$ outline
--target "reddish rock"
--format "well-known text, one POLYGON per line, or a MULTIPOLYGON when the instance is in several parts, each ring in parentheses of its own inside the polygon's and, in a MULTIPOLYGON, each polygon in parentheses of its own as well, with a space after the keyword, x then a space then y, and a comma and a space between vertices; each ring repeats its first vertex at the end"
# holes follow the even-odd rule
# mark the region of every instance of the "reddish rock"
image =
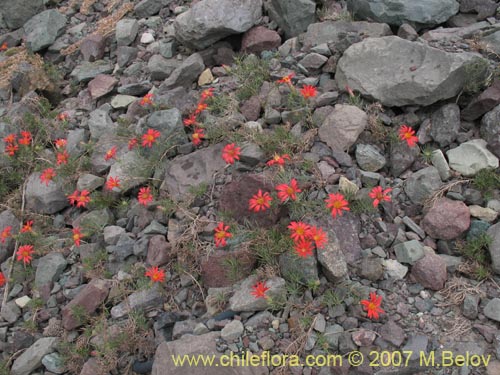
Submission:
POLYGON ((171 245, 166 241, 165 236, 161 235, 154 235, 150 240, 148 246, 147 263, 152 266, 160 266, 166 264, 171 258, 171 245))
POLYGON ((260 100, 258 96, 253 96, 247 100, 243 102, 240 108, 240 111, 246 119, 248 121, 255 121, 259 119, 261 111, 261 105, 260 100))
POLYGON ((470 228, 470 210, 463 202, 451 200, 447 198, 440 198, 435 203, 422 220, 421 225, 425 232, 434 239, 451 240, 458 237, 470 228))
POLYGON ((85 61, 91 62, 102 59, 104 57, 105 49, 105 38, 99 35, 90 35, 84 39, 80 46, 80 51, 82 54, 85 61))
POLYGON ((281 38, 277 32, 268 29, 262 26, 256 26, 249 30, 243 35, 242 42, 242 51, 245 52, 258 54, 264 51, 270 50, 278 48, 281 44, 281 38))
POLYGON ((247 174, 225 186, 222 190, 218 210, 229 214, 241 224, 247 222, 251 222, 260 227, 266 228, 276 223, 279 219, 281 215, 286 213, 279 211, 284 209, 284 206, 279 207, 275 204, 272 208, 262 212, 255 213, 249 209, 249 201, 253 195, 257 194, 260 188, 263 193, 268 192, 270 193, 274 191, 274 186, 268 182, 270 180, 261 175, 247 174))
POLYGON ((428 253, 414 264, 411 272, 416 281, 426 288, 437 291, 443 289, 447 278, 447 271, 446 264, 442 257, 437 255, 428 253))
POLYGON ((202 262, 201 267, 201 274, 204 287, 208 288, 219 287, 225 287, 233 285, 234 283, 243 279, 250 275, 257 261, 255 254, 247 249, 239 249, 241 250, 231 251, 217 250, 202 262), (230 265, 237 261, 237 268, 230 265))
POLYGON ((491 86, 481 93, 478 97, 471 101, 467 107, 461 112, 461 116, 464 120, 468 121, 472 121, 477 119, 497 106, 500 102, 500 80, 495 80, 491 86))
POLYGON ((86 315, 88 316, 94 313, 97 308, 106 300, 112 283, 108 280, 95 279, 82 289, 75 298, 62 309, 63 327, 67 330, 71 330, 80 326, 84 323, 79 320, 75 315, 75 310, 79 310, 82 308, 86 315), (76 307, 80 305, 80 309, 76 307))
POLYGON ((101 368, 101 366, 95 358, 91 358, 86 361, 81 370, 80 375, 93 375, 102 373, 101 368))
POLYGON ((101 97, 111 92, 118 82, 114 77, 107 75, 102 74, 97 76, 92 80, 88 83, 88 89, 93 100, 101 97))
POLYGON ((406 337, 404 330, 396 323, 392 319, 379 328, 379 333, 384 340, 392 344, 396 347, 400 347, 404 341, 406 337))
POLYGON ((352 333, 352 338, 355 344, 359 346, 369 346, 375 341, 376 337, 377 337, 375 332, 370 330, 367 330, 361 329, 352 333))

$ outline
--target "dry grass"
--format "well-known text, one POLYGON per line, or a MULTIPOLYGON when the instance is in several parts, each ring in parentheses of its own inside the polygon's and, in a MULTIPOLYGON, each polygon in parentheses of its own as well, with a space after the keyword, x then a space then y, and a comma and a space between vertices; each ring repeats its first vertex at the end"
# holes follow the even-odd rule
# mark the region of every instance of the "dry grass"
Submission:
POLYGON ((446 193, 456 186, 462 184, 470 183, 472 181, 468 179, 462 179, 460 180, 456 180, 448 183, 443 186, 434 193, 424 202, 424 207, 427 208, 432 208, 438 199, 442 198, 446 193))
POLYGON ((458 306, 462 304, 467 294, 468 295, 477 295, 481 297, 485 297, 485 293, 479 288, 482 283, 481 281, 476 285, 472 285, 467 279, 455 277, 446 283, 445 288, 438 292, 443 296, 446 302, 437 303, 436 306, 442 308, 452 306, 458 306))

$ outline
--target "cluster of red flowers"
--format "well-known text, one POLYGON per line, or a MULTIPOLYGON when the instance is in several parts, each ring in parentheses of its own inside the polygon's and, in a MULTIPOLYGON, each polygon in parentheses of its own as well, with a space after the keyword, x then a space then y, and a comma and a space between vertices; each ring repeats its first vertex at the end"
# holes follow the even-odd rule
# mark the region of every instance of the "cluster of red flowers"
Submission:
POLYGON ((205 138, 204 129, 200 125, 197 118, 200 113, 209 108, 206 102, 207 99, 213 97, 214 93, 214 88, 210 88, 205 90, 201 94, 200 99, 193 113, 183 120, 183 123, 185 127, 193 126, 193 132, 191 136, 192 141, 193 145, 197 146, 201 144, 203 139, 205 138))
POLYGON ((68 196, 68 200, 69 200, 71 205, 74 206, 76 205, 77 208, 83 207, 84 208, 85 207, 87 203, 89 203, 91 199, 89 195, 90 193, 89 191, 84 189, 81 192, 77 190, 74 191, 74 193, 68 196))
POLYGON ((295 246, 294 248, 299 257, 307 257, 313 254, 313 246, 315 246, 318 250, 324 247, 328 240, 327 235, 321 227, 311 226, 303 222, 298 222, 292 221, 288 227, 291 232, 290 236, 293 241, 295 246))
MULTIPOLYGON (((32 259, 32 255, 34 251, 34 245, 23 245, 18 248, 16 253, 18 261, 22 261, 24 265, 30 263, 32 259)), ((8 238, 12 237, 12 226, 6 226, 0 233, 0 243, 5 243, 8 238)), ((33 220, 28 220, 21 228, 20 232, 25 233, 32 232, 33 220)), ((4 275, 0 273, 0 287, 6 282, 4 275)))
MULTIPOLYGON (((317 95, 317 88, 311 85, 303 85, 301 89, 299 91, 302 96, 306 99, 314 97, 317 95)), ((293 86, 292 79, 295 75, 293 72, 276 81, 277 83, 282 84, 286 84, 293 90, 295 90, 295 87, 293 86)))
POLYGON ((20 131, 20 137, 18 138, 17 134, 12 133, 6 136, 3 140, 5 144, 5 153, 10 156, 14 156, 19 149, 19 145, 27 146, 31 145, 32 140, 32 136, 31 132, 27 131, 20 131))

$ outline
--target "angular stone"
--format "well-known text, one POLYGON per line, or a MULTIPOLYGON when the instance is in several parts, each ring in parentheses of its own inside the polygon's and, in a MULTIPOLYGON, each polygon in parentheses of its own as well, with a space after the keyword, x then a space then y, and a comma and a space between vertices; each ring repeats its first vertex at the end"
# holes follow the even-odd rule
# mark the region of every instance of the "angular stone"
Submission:
POLYGON ((225 340, 225 341, 229 343, 240 337, 243 333, 244 331, 244 327, 240 320, 233 320, 224 327, 221 331, 221 338, 225 340))
POLYGON ((170 244, 166 240, 164 235, 155 235, 149 240, 148 249, 147 259, 146 260, 149 265, 154 266, 161 266, 167 263, 171 259, 172 255, 170 252, 171 248, 170 244))
POLYGON ((431 129, 430 134, 434 141, 440 144, 441 147, 450 145, 456 138, 460 128, 460 110, 458 105, 454 103, 450 103, 443 106, 433 113, 431 119, 431 129))
POLYGON ((278 48, 281 44, 281 38, 277 32, 262 26, 256 26, 247 31, 243 36, 241 44, 241 49, 243 52, 250 53, 259 54, 264 51, 273 50, 278 48))
POLYGON ((166 6, 172 2, 172 0, 142 0, 136 4, 134 9, 135 15, 139 18, 146 18, 158 14, 162 8, 166 6))
POLYGON ((132 150, 120 156, 120 160, 117 162, 112 164, 107 177, 107 181, 111 177, 119 179, 121 185, 120 190, 122 192, 127 192, 136 187, 145 183, 150 176, 145 173, 144 166, 147 160, 135 151, 132 150))
POLYGON ((483 139, 487 141, 489 149, 498 157, 500 158, 500 104, 492 110, 484 115, 481 122, 480 132, 483 139))
POLYGON ((392 175, 396 177, 400 176, 404 172, 412 165, 420 154, 419 147, 410 147, 404 142, 399 142, 392 146, 390 150, 390 159, 389 163, 391 170, 392 175))
POLYGON ((380 327, 378 331, 382 338, 398 348, 402 345, 406 337, 405 331, 395 322, 393 320, 389 320, 389 321, 380 327))
POLYGON ((149 59, 147 67, 150 73, 151 80, 163 80, 170 76, 175 69, 179 67, 180 64, 178 60, 174 59, 166 59, 160 55, 154 55, 149 59))
POLYGON ((137 100, 137 98, 133 96, 127 95, 119 95, 121 94, 114 96, 110 103, 113 108, 115 109, 119 109, 126 108, 131 104, 137 100))
POLYGON ((112 91, 118 82, 117 79, 109 75, 103 75, 105 74, 96 76, 93 80, 89 82, 88 87, 92 99, 96 99, 106 95, 112 91))
POLYGON ((59 277, 67 266, 67 262, 63 255, 59 253, 50 253, 40 258, 36 269, 35 280, 35 285, 38 289, 44 285, 57 281, 59 277))
POLYGON ((161 306, 164 300, 159 290, 158 285, 156 285, 151 288, 135 292, 128 296, 126 300, 113 307, 111 310, 111 314, 112 318, 117 319, 122 317, 126 315, 130 312, 136 310, 143 310, 155 307, 161 306))
POLYGON ((247 249, 242 248, 231 251, 217 250, 211 253, 208 257, 203 259, 201 265, 201 277, 204 287, 209 288, 224 287, 233 285, 236 282, 248 277, 253 270, 257 262, 257 258, 255 254, 247 249), (227 264, 236 264, 238 272, 236 273, 229 268, 227 264))
POLYGON ((50 9, 42 12, 33 17, 24 25, 24 29, 26 37, 26 45, 32 52, 36 52, 48 47, 55 42, 56 38, 62 34, 67 21, 66 16, 53 9, 50 9))
POLYGON ((80 45, 80 51, 83 57, 84 61, 91 62, 95 62, 96 60, 100 60, 104 57, 106 44, 106 39, 102 36, 98 34, 94 35, 91 34, 83 39, 82 43, 80 45))
POLYGON ((470 228, 470 212, 468 208, 463 202, 451 200, 447 198, 439 198, 434 204, 430 210, 426 214, 421 222, 422 228, 426 231, 428 235, 436 239, 451 240, 458 237, 470 228))
POLYGON ((265 4, 270 18, 277 23, 280 28, 284 31, 286 39, 294 37, 305 31, 309 25, 315 21, 315 15, 316 5, 314 1, 310 0, 272 0, 265 4))
POLYGON ((44 9, 44 0, 0 0, 0 18, 2 18, 8 28, 12 30, 21 28, 29 19, 38 14, 44 9))
POLYGON ((122 19, 116 23, 116 29, 115 33, 116 33, 117 46, 127 46, 131 44, 135 39, 137 35, 139 28, 139 22, 135 19, 122 19))
POLYGON ((40 178, 41 172, 33 172, 28 178, 26 189, 26 207, 27 209, 40 214, 53 214, 61 210, 69 205, 69 201, 64 193, 60 184, 57 178, 47 184, 41 182, 40 178))
POLYGON ((434 167, 427 167, 411 175, 406 181, 405 188, 404 187, 405 192, 413 203, 418 204, 425 204, 426 199, 430 198, 432 194, 438 190, 442 184, 438 170, 434 167))
POLYGON ((444 155, 440 149, 439 149, 432 151, 431 157, 431 161, 433 165, 438 171, 439 174, 442 181, 444 181, 448 180, 451 176, 451 170, 446 159, 444 155))
POLYGON ((299 257, 294 253, 290 252, 286 252, 279 256, 279 263, 281 274, 285 279, 297 281, 298 280, 305 285, 310 285, 314 283, 319 283, 317 261, 315 256, 310 256, 304 259, 299 257))
POLYGON ((413 265, 411 273, 416 280, 424 287, 437 291, 443 289, 447 278, 447 271, 446 264, 442 258, 434 254, 427 253, 424 257, 419 260, 413 265))
POLYGON ((380 152, 377 148, 371 145, 358 144, 355 153, 357 162, 361 169, 365 170, 363 171, 375 172, 383 168, 386 164, 386 160, 384 156, 380 152))
POLYGON ((55 351, 60 339, 57 337, 44 337, 39 339, 18 357, 13 363, 10 374, 13 375, 30 375, 35 370, 42 365, 42 361, 43 357, 55 351))
POLYGON ((385 271, 389 277, 394 279, 399 280, 403 279, 406 275, 408 271, 408 267, 405 266, 400 263, 396 260, 392 259, 386 259, 388 260, 383 260, 384 268, 385 266, 385 271))
POLYGON ((498 214, 497 212, 489 208, 482 207, 477 205, 471 205, 470 207, 469 205, 470 214, 471 216, 487 222, 492 222, 497 218, 498 214))
MULTIPOLYGON (((500 104, 500 80, 496 78, 492 85, 482 92, 477 98, 473 99, 461 113, 462 118, 467 121, 473 121, 477 119, 486 113, 492 110, 500 104)), ((496 111, 496 112, 500 112, 500 109, 496 111)), ((483 123, 485 121, 483 118, 483 123)))
POLYGON ((15 239, 12 237, 19 233, 20 226, 20 222, 13 213, 9 210, 5 210, 0 213, 0 231, 2 231, 6 228, 10 226, 11 228, 11 236, 3 240, 5 241, 3 242, 0 241, 0 263, 6 259, 13 253, 15 246, 15 239))
POLYGON ((482 169, 495 169, 499 167, 499 159, 486 148, 487 141, 480 139, 475 139, 464 143, 457 147, 448 151, 447 152, 450 168, 460 173, 466 177, 472 177, 482 169))
POLYGON ((492 241, 488 248, 489 252, 492 262, 492 268, 495 273, 500 274, 500 223, 497 223, 489 228, 486 233, 492 240, 492 241))
MULTIPOLYGON (((261 311, 266 309, 269 307, 267 298, 256 298, 251 295, 252 288, 258 281, 257 276, 250 276, 240 284, 229 301, 229 309, 236 312, 248 312, 261 311)), ((284 300, 286 293, 286 288, 285 290, 286 283, 284 279, 277 277, 270 278, 264 281, 269 290, 267 290, 266 295, 276 301, 280 301, 284 300)))
POLYGON ((160 88, 160 90, 166 90, 171 89, 178 86, 190 87, 192 83, 196 81, 198 77, 203 71, 205 67, 202 56, 196 52, 190 56, 182 62, 180 66, 175 69, 170 75, 163 83, 160 88))
POLYGON ((500 298, 494 298, 488 302, 483 311, 484 315, 490 319, 495 321, 500 322, 500 298))
POLYGON ((413 240, 397 244, 394 249, 398 262, 403 263, 407 263, 413 265, 417 261, 422 258, 425 254, 424 249, 422 245, 419 241, 413 240))
POLYGON ((74 68, 70 75, 73 78, 78 82, 87 82, 91 80, 100 74, 105 74, 113 72, 113 67, 108 61, 100 60, 96 60, 98 61, 90 62, 84 61, 79 65, 74 68))

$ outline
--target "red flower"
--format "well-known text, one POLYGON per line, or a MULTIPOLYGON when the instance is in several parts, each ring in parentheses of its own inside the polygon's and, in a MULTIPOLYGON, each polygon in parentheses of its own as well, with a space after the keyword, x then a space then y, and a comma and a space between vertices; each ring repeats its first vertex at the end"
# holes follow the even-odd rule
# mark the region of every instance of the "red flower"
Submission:
POLYGON ((57 115, 57 119, 61 121, 65 121, 68 120, 69 116, 66 112, 63 112, 57 115))
POLYGON ((345 89, 348 93, 350 97, 354 97, 355 95, 352 89, 347 85, 346 84, 345 89))
POLYGON ((2 51, 2 52, 7 50, 8 49, 8 45, 7 42, 4 42, 0 47, 0 51, 2 51))
POLYGON ((416 136, 415 135, 415 131, 410 127, 406 125, 402 125, 400 129, 399 130, 399 136, 400 140, 405 140, 410 147, 414 147, 418 141, 418 137, 416 136))
POLYGON ((81 193, 77 190, 75 190, 75 191, 72 195, 68 196, 71 205, 76 205, 77 208, 81 207, 85 207, 87 203, 89 203, 91 199, 90 198, 89 196, 90 192, 86 190, 82 190, 81 193))
POLYGON ((1 287, 6 283, 6 279, 2 272, 0 272, 0 287, 1 287))
POLYGON ((152 267, 147 270, 145 274, 145 276, 149 277, 153 282, 164 282, 165 280, 165 274, 164 270, 159 269, 157 266, 156 267, 152 267))
POLYGON ((305 258, 312 255, 313 253, 313 247, 312 242, 311 241, 302 239, 295 243, 295 250, 297 253, 299 257, 301 257, 305 258))
POLYGON ((278 80, 277 79, 277 83, 282 83, 290 85, 292 85, 292 78, 296 75, 293 72, 278 80))
POLYGON ((195 125, 197 124, 197 118, 195 114, 191 114, 189 117, 183 120, 183 124, 186 126, 195 125))
POLYGON ((292 232, 290 236, 295 242, 297 242, 301 240, 304 240, 309 237, 309 231, 310 227, 308 224, 301 222, 296 222, 294 221, 290 223, 290 224, 287 228, 291 230, 292 232))
POLYGON ((21 136, 23 137, 19 139, 19 144, 28 146, 29 145, 31 144, 32 138, 32 134, 28 131, 21 131, 21 136))
POLYGON ((18 261, 22 261, 25 265, 31 261, 32 259, 32 255, 34 250, 32 245, 22 245, 24 246, 20 246, 16 254, 17 254, 17 259, 18 261))
POLYGON ((274 188, 278 191, 277 195, 281 202, 283 203, 287 201, 288 199, 292 200, 296 200, 297 198, 296 194, 301 192, 301 191, 298 187, 296 179, 292 179, 289 185, 285 184, 281 184, 275 187, 277 188, 274 188))
POLYGON ((384 310, 381 309, 380 306, 382 302, 382 296, 377 296, 375 292, 371 292, 369 300, 362 300, 361 303, 367 313, 368 318, 373 319, 378 319, 379 317, 379 313, 384 313, 384 310))
POLYGON ((200 114, 200 113, 208 108, 208 105, 206 103, 200 102, 199 102, 196 109, 194 113, 196 115, 200 114))
POLYGON ((267 298, 266 293, 270 288, 266 286, 265 282, 259 282, 251 288, 253 289, 251 293, 255 298, 267 298))
POLYGON ((153 104, 153 95, 152 93, 148 93, 142 98, 141 99, 139 103, 142 106, 150 105, 153 104))
POLYGON ((211 88, 203 90, 200 97, 200 101, 202 102, 206 100, 207 98, 212 97, 214 96, 213 91, 214 93, 214 88, 211 88))
POLYGON ((307 98, 315 97, 317 94, 317 88, 311 85, 304 85, 302 89, 300 89, 300 92, 304 98, 309 99, 307 98))
POLYGON ((140 204, 145 206, 153 200, 153 197, 151 193, 150 187, 141 187, 138 194, 138 200, 140 204))
POLYGON ((114 145, 111 149, 106 152, 104 159, 107 161, 112 158, 115 158, 117 149, 116 145, 115 147, 114 145))
POLYGON ((373 204, 374 207, 377 207, 380 202, 383 201, 391 201, 391 197, 387 194, 391 192, 393 188, 388 188, 384 190, 383 190, 381 186, 378 186, 373 188, 369 194, 370 198, 374 199, 373 204))
POLYGON ((131 150, 137 146, 138 142, 137 138, 133 138, 129 140, 128 145, 128 150, 131 150))
POLYGON ((235 160, 239 160, 239 157, 241 153, 240 148, 241 147, 238 147, 233 143, 231 144, 226 145, 222 151, 222 157, 225 161, 226 163, 230 164, 234 164, 235 160))
POLYGON ((349 211, 348 203, 345 199, 343 195, 339 193, 336 194, 335 193, 329 194, 329 198, 324 201, 327 202, 327 208, 330 208, 332 216, 335 218, 337 214, 342 217, 343 211, 349 211))
POLYGON ((47 168, 41 173, 40 178, 41 182, 46 184, 47 187, 49 183, 56 175, 56 174, 53 168, 47 168))
POLYGON ((57 153, 57 165, 66 164, 68 163, 69 155, 67 151, 65 149, 64 151, 57 153))
POLYGON ((32 232, 32 230, 33 220, 28 220, 23 226, 21 229, 21 233, 32 232))
POLYGON ((5 148, 5 152, 10 156, 14 156, 16 151, 19 149, 18 145, 13 143, 9 143, 5 148))
POLYGON ((264 211, 269 208, 270 208, 270 202, 272 201, 272 197, 270 196, 268 192, 262 193, 262 189, 259 189, 257 194, 252 197, 249 201, 249 209, 255 212, 264 211))
POLYGON ((61 149, 65 147, 67 143, 67 140, 65 139, 57 139, 54 143, 57 149, 61 149))
POLYGON ((285 160, 290 160, 290 156, 288 154, 284 154, 280 156, 279 154, 275 154, 273 158, 266 163, 269 166, 273 166, 271 165, 277 164, 281 166, 284 166, 285 162, 285 160))
POLYGON ((121 187, 119 178, 117 177, 118 178, 109 177, 105 184, 106 190, 112 190, 115 188, 119 188, 121 187))
POLYGON ((10 134, 3 138, 3 141, 7 144, 11 144, 15 143, 17 139, 17 135, 13 133, 10 134))
POLYGON ((201 128, 196 128, 193 133, 192 136, 192 143, 196 146, 200 145, 202 143, 202 139, 205 138, 205 134, 203 134, 203 131, 205 131, 201 128))
POLYGON ((222 246, 226 246, 226 238, 228 238, 232 237, 232 234, 228 232, 229 228, 229 226, 225 226, 223 222, 219 222, 218 226, 215 229, 214 239, 215 241, 216 247, 222 246))
POLYGON ((153 144, 156 140, 162 134, 158 131, 153 129, 148 129, 148 130, 142 137, 142 146, 151 148, 153 144))
POLYGON ((77 228, 73 228, 72 233, 73 233, 72 236, 74 242, 77 247, 79 247, 81 242, 81 240, 83 236, 79 227, 75 227, 77 228))
POLYGON ((3 229, 3 230, 0 234, 0 241, 1 243, 5 243, 6 239, 10 237, 11 236, 11 232, 12 226, 8 226, 3 229))
POLYGON ((315 226, 311 226, 309 229, 309 236, 308 238, 315 242, 316 248, 320 249, 324 247, 328 240, 327 238, 327 234, 324 232, 322 228, 318 228, 315 226))

